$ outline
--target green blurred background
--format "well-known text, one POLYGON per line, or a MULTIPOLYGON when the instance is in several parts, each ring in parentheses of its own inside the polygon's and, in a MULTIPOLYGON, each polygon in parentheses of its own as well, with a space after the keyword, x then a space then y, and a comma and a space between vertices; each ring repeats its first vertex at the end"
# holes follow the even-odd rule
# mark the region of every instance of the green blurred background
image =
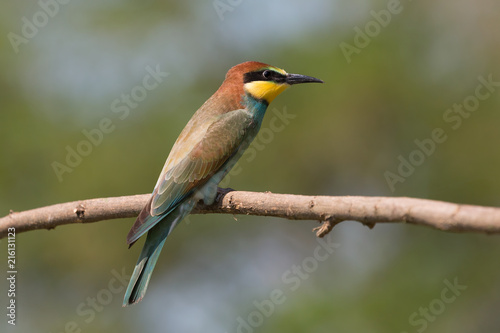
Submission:
MULTIPOLYGON (((447 109, 474 95, 481 77, 500 81, 500 3, 493 1, 402 1, 388 24, 379 24, 371 13, 388 9, 388 1, 172 1, 111 1, 96 3, 73 1, 63 4, 42 0, 38 2, 2 2, 0 9, 0 214, 74 200, 151 192, 173 142, 195 110, 218 88, 230 66, 249 60, 266 62, 291 72, 320 77, 326 84, 293 87, 272 103, 263 125, 268 136, 259 137, 253 156, 246 156, 224 185, 243 190, 299 194, 405 196, 492 206, 499 206, 500 87, 496 87, 455 130, 443 118, 447 109), (425 140, 435 128, 443 128, 448 138, 392 191, 383 174, 397 171, 400 155, 407 159, 416 148, 414 140, 425 140), (55 161, 65 164, 68 146, 74 149, 86 138, 81 131, 96 129, 103 118, 109 118, 114 126, 81 162, 59 180, 52 166, 55 161), (123 118, 110 105, 141 84, 149 66, 170 74, 123 118), (355 45, 356 28, 369 27, 372 37, 347 58, 340 45, 355 45), (12 44, 12 32, 22 38, 26 21, 40 25, 19 45, 12 44), (286 111, 294 117, 276 131, 269 121, 286 111)), ((318 222, 297 222, 261 217, 209 215, 193 217, 178 227, 165 246, 143 303, 122 309, 123 286, 114 276, 131 273, 143 242, 128 250, 124 239, 134 219, 118 220, 30 232, 17 235, 17 326, 11 327, 2 313, 0 331, 37 332, 498 332, 500 328, 499 236, 453 234, 403 224, 377 225, 372 231, 356 222, 341 223, 329 237, 338 247, 325 261, 317 262, 294 290, 284 277, 295 265, 310 264, 318 242, 311 230, 318 222), (450 303, 441 300, 447 281, 466 286, 450 303), (281 303, 260 311, 275 289, 284 292, 281 303), (429 317, 418 312, 430 307, 429 317)), ((7 306, 7 293, 2 291, 1 304, 7 306)), ((6 258, 6 241, 2 240, 2 258, 6 258)))

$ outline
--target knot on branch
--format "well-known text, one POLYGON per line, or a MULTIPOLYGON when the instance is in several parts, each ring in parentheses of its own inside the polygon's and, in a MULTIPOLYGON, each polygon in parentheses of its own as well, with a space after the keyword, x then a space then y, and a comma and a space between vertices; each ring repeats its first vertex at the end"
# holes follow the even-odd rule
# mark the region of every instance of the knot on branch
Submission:
POLYGON ((313 232, 315 231, 317 237, 322 238, 328 234, 332 230, 335 225, 343 221, 338 219, 332 218, 330 218, 322 222, 322 224, 318 227, 313 228, 313 232))
POLYGON ((83 220, 85 217, 85 207, 81 202, 74 210, 74 212, 76 215, 78 219, 83 220))

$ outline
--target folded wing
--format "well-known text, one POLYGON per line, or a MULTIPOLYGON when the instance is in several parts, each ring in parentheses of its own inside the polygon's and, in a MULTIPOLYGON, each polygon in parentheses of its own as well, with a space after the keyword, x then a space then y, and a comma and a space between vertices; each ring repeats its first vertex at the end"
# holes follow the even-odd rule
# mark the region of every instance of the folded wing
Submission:
POLYGON ((216 117, 200 136, 200 131, 191 131, 184 137, 178 139, 171 152, 154 190, 151 198, 135 222, 127 237, 127 243, 132 244, 193 193, 197 189, 205 184, 224 164, 238 149, 242 142, 246 139, 248 132, 254 125, 253 119, 246 110, 242 109, 229 112, 216 117))

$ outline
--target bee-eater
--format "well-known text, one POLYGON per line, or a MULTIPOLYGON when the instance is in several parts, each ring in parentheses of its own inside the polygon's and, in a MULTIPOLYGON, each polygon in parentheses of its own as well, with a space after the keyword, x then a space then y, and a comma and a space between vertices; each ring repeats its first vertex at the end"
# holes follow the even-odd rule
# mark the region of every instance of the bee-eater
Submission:
POLYGON ((232 67, 227 73, 224 81, 218 90, 200 107, 187 124, 176 141, 172 148, 149 200, 132 227, 127 237, 127 242, 130 246, 147 232, 147 237, 125 294, 123 306, 139 302, 144 296, 152 273, 166 238, 183 218, 190 213, 197 202, 201 200, 208 205, 213 203, 216 197, 218 184, 235 164, 258 133, 266 110, 270 102, 278 95, 291 85, 312 82, 324 82, 316 78, 297 74, 289 74, 282 69, 258 62, 249 61, 232 67))

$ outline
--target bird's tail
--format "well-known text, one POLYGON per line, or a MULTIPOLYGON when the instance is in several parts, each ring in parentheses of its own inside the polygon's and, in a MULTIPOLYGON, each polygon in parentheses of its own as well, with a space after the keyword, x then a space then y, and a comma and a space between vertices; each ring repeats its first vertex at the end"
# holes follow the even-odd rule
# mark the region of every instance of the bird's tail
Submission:
POLYGON ((124 307, 141 301, 144 296, 155 265, 167 237, 178 223, 191 211, 193 204, 187 202, 180 205, 165 217, 152 228, 148 232, 147 237, 140 255, 135 267, 125 294, 123 302, 124 307), (186 207, 188 205, 191 207, 186 207))

